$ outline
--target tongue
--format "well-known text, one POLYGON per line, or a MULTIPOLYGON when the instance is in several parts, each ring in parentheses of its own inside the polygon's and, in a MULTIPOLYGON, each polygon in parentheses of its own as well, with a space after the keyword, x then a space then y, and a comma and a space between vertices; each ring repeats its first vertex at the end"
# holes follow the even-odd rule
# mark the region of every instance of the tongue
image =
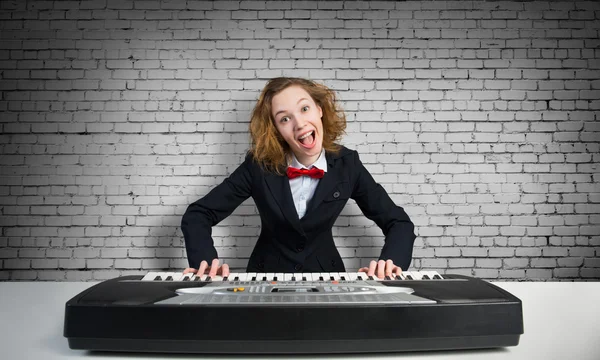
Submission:
POLYGON ((301 143, 305 145, 311 145, 313 143, 314 139, 314 134, 312 134, 305 138, 300 140, 301 143))

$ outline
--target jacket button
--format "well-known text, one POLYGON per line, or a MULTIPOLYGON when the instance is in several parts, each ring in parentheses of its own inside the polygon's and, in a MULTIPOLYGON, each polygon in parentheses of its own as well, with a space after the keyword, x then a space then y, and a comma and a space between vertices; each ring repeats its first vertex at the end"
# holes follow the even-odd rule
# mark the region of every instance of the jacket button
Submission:
POLYGON ((302 264, 297 264, 295 267, 296 272, 297 271, 300 271, 302 268, 303 267, 302 264))
POLYGON ((332 260, 331 263, 332 266, 335 266, 336 265, 336 261, 334 260, 332 260))
POLYGON ((299 252, 302 252, 304 250, 304 246, 300 245, 295 249, 299 252))
POLYGON ((337 199, 340 195, 340 192, 337 191, 333 193, 333 197, 337 199))
POLYGON ((263 263, 262 261, 258 263, 258 267, 261 269, 265 268, 264 267, 264 261, 263 263))

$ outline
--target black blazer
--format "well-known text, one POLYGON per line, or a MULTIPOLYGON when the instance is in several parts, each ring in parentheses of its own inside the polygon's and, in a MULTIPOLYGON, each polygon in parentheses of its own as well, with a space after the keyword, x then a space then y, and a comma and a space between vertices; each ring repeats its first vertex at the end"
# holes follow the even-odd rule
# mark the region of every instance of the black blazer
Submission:
POLYGON ((379 259, 389 259, 406 271, 411 263, 413 245, 415 238, 414 225, 401 207, 395 205, 382 186, 375 182, 360 160, 357 152, 343 147, 337 155, 326 152, 327 171, 320 181, 311 200, 308 204, 305 216, 299 220, 294 204, 287 176, 266 172, 247 155, 244 162, 226 179, 201 199, 189 205, 182 219, 182 228, 190 267, 198 268, 201 261, 205 260, 209 263, 218 256, 211 236, 211 228, 232 213, 243 201, 252 196, 260 214, 261 222, 261 232, 248 263, 246 272, 344 272, 345 268, 332 236, 332 227, 349 198, 353 198, 366 217, 373 220, 382 230, 386 240, 379 259))

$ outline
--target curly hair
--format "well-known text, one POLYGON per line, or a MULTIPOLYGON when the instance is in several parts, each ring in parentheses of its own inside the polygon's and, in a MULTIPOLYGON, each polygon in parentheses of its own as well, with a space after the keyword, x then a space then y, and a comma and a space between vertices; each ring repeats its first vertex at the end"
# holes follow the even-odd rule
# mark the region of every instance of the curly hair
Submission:
POLYGON ((275 125, 272 113, 272 100, 274 96, 290 86, 300 86, 310 95, 315 103, 322 108, 323 140, 323 148, 327 152, 337 153, 341 147, 337 143, 346 130, 346 117, 343 111, 338 105, 335 92, 326 86, 307 79, 288 77, 278 77, 270 80, 263 89, 252 112, 249 128, 251 139, 251 145, 250 152, 254 161, 258 163, 265 170, 279 174, 283 173, 288 164, 288 155, 290 151, 290 147, 280 134, 275 125))

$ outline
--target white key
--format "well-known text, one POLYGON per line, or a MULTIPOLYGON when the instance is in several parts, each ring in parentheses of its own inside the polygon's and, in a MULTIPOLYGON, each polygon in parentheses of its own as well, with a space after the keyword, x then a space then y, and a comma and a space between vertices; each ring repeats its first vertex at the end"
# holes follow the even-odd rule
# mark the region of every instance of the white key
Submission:
POLYGON ((351 272, 353 273, 348 273, 349 277, 349 278, 351 281, 355 281, 357 280, 359 275, 364 273, 355 272, 351 272))
POLYGON ((275 277, 275 273, 266 273, 267 282, 268 281, 273 281, 274 277, 275 277))
POLYGON ((163 272, 161 276, 164 279, 162 280, 166 280, 166 278, 173 275, 173 273, 171 272, 163 272))
POLYGON ((239 277, 239 273, 230 273, 228 276, 228 281, 235 281, 235 278, 238 277, 239 277))
MULTIPOLYGON (((292 273, 288 273, 284 274, 284 279, 282 280, 287 281, 292 281, 292 277, 294 277, 294 274, 292 273)), ((279 277, 278 278, 279 280, 279 277)))
POLYGON ((255 279, 259 279, 255 276, 259 274, 257 273, 248 273, 248 275, 246 277, 246 281, 252 281, 252 278, 255 277, 257 278, 255 279))
POLYGON ((190 273, 180 273, 179 281, 189 281, 189 278, 194 274, 190 273))
MULTIPOLYGON (((210 277, 210 281, 212 282, 217 281, 222 281, 222 276, 218 275, 213 276, 215 277, 210 277)), ((204 282, 209 280, 209 274, 205 274, 203 277, 204 282)))
POLYGON ((164 281, 168 275, 170 273, 166 272, 158 272, 157 275, 160 276, 162 281, 164 281))
POLYGON ((140 280, 145 281, 154 281, 154 280, 158 274, 157 272, 149 272, 140 280))
POLYGON ((345 272, 341 272, 343 273, 339 273, 340 279, 340 281, 343 276, 344 280, 345 281, 349 281, 350 279, 349 273, 345 272))
POLYGON ((396 273, 392 273, 390 277, 392 280, 396 280, 396 273))
MULTIPOLYGON (((442 278, 443 280, 443 276, 436 271, 429 271, 430 275, 430 278, 433 279, 434 279, 435 276, 439 276, 441 280, 442 278)), ((438 280, 440 279, 435 279, 438 280)))
POLYGON ((303 278, 307 279, 304 281, 312 281, 312 277, 311 277, 310 273, 294 273, 294 277, 296 278, 296 281, 303 281, 303 278))
POLYGON ((424 270, 420 271, 421 279, 422 280, 427 280, 431 279, 433 275, 432 276, 431 271, 422 271, 424 270), (428 278, 425 278, 426 277, 428 278))
POLYGON ((256 276, 256 281, 263 281, 263 278, 266 277, 267 274, 265 273, 257 273, 256 276))
POLYGON ((409 276, 412 278, 410 279, 414 279, 412 275, 412 272, 410 271, 403 271, 402 274, 405 280, 409 280, 408 277, 409 276))
POLYGON ((419 271, 415 271, 411 272, 413 273, 413 278, 416 280, 421 280, 423 277, 423 273, 419 271))
POLYGON ((248 277, 248 273, 239 273, 239 281, 247 281, 248 277))
POLYGON ((317 278, 322 277, 324 281, 328 281, 330 280, 329 277, 329 273, 323 272, 321 272, 320 275, 317 276, 317 278))
POLYGON ((167 274, 169 273, 165 272, 159 272, 158 271, 157 276, 160 276, 162 282, 163 281, 164 281, 168 275, 167 274))
POLYGON ((277 279, 277 281, 285 281, 284 279, 286 274, 282 273, 276 273, 275 276, 277 279))
POLYGON ((173 279, 173 281, 180 281, 183 277, 184 274, 181 272, 176 272, 171 275, 173 279))
POLYGON ((336 272, 332 272, 334 273, 329 273, 329 278, 333 277, 333 280, 336 281, 340 280, 340 273, 336 272))

